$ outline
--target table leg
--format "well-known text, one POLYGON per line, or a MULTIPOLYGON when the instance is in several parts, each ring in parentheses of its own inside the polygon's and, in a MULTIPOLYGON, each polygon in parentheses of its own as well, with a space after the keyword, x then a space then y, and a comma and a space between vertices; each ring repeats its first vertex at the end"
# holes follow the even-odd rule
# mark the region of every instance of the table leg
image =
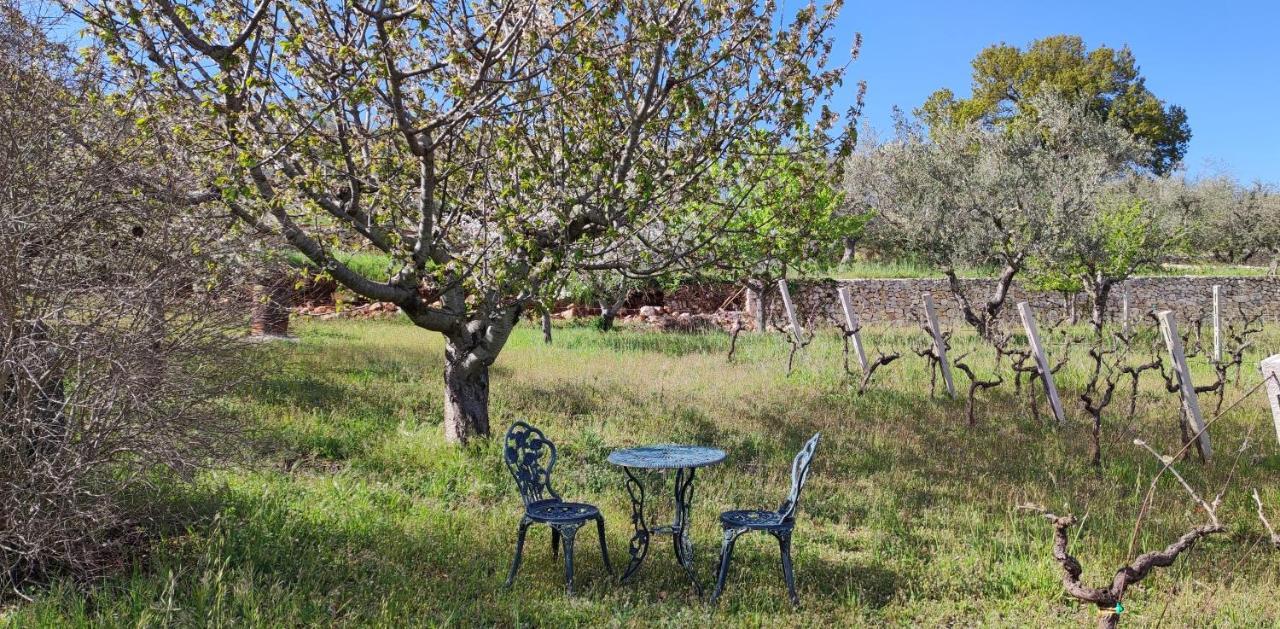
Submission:
POLYGON ((682 468, 677 471, 675 486, 675 520, 672 527, 673 531, 673 542, 677 558, 693 586, 698 596, 702 597, 702 590, 694 569, 692 540, 688 532, 691 509, 695 468, 682 468))
POLYGON ((630 541, 628 549, 631 559, 621 577, 624 581, 637 572, 648 551, 649 541, 649 532, 644 517, 644 505, 645 491, 644 484, 633 473, 630 468, 623 467, 628 479, 625 485, 631 500, 632 510, 631 520, 635 531, 630 541))

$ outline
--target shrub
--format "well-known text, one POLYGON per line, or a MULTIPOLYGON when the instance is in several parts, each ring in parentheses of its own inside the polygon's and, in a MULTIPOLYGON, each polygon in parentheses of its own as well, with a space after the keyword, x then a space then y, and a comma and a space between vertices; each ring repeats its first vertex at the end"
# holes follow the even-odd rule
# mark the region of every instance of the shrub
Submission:
POLYGON ((133 537, 142 513, 128 499, 161 479, 185 476, 232 444, 233 422, 218 409, 217 398, 231 384, 239 343, 230 340, 242 321, 218 295, 234 295, 210 279, 221 264, 219 231, 198 214, 177 203, 180 180, 165 156, 151 152, 156 143, 81 88, 80 78, 19 14, 0 5, 0 182, 0 444, 0 596, 55 570, 86 576, 101 571, 133 537))

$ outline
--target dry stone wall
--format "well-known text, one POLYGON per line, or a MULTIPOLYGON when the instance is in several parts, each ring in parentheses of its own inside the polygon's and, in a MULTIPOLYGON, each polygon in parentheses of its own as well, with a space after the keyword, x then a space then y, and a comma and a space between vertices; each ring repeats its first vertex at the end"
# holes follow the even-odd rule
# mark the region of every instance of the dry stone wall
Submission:
MULTIPOLYGON (((865 326, 917 326, 922 312, 922 292, 933 294, 941 324, 948 329, 964 325, 962 315, 945 279, 868 279, 834 280, 791 280, 789 287, 798 313, 805 326, 839 326, 844 320, 838 289, 848 285, 855 313, 865 326)), ((1128 283, 1131 316, 1135 321, 1154 311, 1172 308, 1180 321, 1190 322, 1200 317, 1207 325, 1212 313, 1212 287, 1216 284, 1222 287, 1225 321, 1237 320, 1241 306, 1249 316, 1261 313, 1267 323, 1280 323, 1280 278, 1246 277, 1161 276, 1131 279, 1128 283)), ((647 293, 637 298, 622 314, 652 323, 651 318, 638 315, 640 305, 663 305, 662 314, 679 325, 685 325, 680 315, 710 317, 716 325, 729 326, 734 319, 733 310, 745 310, 745 294, 741 287, 730 284, 685 285, 666 293, 647 293)), ((1059 293, 1028 291, 1015 283, 1001 315, 1004 323, 1018 328, 1016 302, 1031 301, 1042 324, 1066 316, 1065 297, 1059 293)), ((317 297, 328 286, 313 284, 293 297, 295 303, 304 304, 300 313, 325 317, 336 316, 331 293, 317 297)), ((960 280, 973 304, 983 304, 994 288, 994 279, 960 280)), ((1123 289, 1118 286, 1112 292, 1108 310, 1109 321, 1119 321, 1123 289)), ((772 321, 781 323, 786 319, 775 287, 771 287, 769 306, 772 321)), ((391 304, 346 309, 355 316, 395 312, 391 304)), ((1091 303, 1085 294, 1077 294, 1076 311, 1082 321, 1088 320, 1091 303)), ((599 313, 592 305, 580 305, 571 309, 576 317, 599 313)), ((753 320, 749 312, 740 319, 749 327, 753 320)), ((562 309, 573 304, 557 304, 562 309)))
MULTIPOLYGON (((843 319, 838 291, 840 286, 849 286, 855 311, 864 325, 916 326, 922 311, 922 292, 932 292, 943 325, 949 327, 963 325, 963 317, 945 279, 856 279, 852 280, 804 280, 791 282, 791 294, 801 318, 811 325, 837 326, 843 319)), ((1224 302, 1224 318, 1228 321, 1238 318, 1240 306, 1250 315, 1262 313, 1266 322, 1280 322, 1280 277, 1214 277, 1163 276, 1138 278, 1127 281, 1131 316, 1134 321, 1152 311, 1172 309, 1180 320, 1209 319, 1212 308, 1212 285, 1221 285, 1224 302)), ((1030 291, 1015 283, 1001 315, 1006 324, 1017 324, 1016 302, 1030 301, 1042 320, 1049 321, 1066 315, 1067 297, 1059 293, 1030 291)), ((980 307, 992 292, 996 281, 985 279, 961 280, 970 302, 980 307)), ((1112 292, 1108 309, 1109 320, 1119 321, 1123 288, 1117 286, 1112 292)), ((1077 313, 1082 321, 1087 321, 1091 305, 1089 298, 1082 293, 1075 296, 1077 313)), ((775 295, 768 305, 771 318, 783 316, 780 301, 775 295)))

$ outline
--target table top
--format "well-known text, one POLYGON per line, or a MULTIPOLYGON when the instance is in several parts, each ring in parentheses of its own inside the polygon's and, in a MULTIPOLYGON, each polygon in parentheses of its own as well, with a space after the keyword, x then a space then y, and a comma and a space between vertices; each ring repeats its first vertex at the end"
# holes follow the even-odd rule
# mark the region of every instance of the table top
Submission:
POLYGON ((631 468, 664 469, 694 468, 717 464, 726 458, 726 452, 717 448, 693 445, 671 444, 656 444, 614 450, 607 459, 611 464, 631 468))

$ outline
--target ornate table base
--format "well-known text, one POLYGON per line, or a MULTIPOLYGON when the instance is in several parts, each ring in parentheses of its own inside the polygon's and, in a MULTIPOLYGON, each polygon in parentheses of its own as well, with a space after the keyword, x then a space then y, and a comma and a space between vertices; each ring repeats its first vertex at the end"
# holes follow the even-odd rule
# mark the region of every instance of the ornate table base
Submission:
POLYGON ((636 573, 647 555, 651 534, 668 534, 672 536, 675 555, 678 562, 684 570, 699 598, 703 592, 694 570, 692 541, 688 533, 690 520, 695 468, 678 468, 675 481, 675 515, 672 524, 648 528, 644 512, 645 490, 644 483, 635 475, 630 467, 624 467, 627 477, 626 487, 632 503, 632 522, 635 532, 629 544, 630 561, 621 579, 625 581, 636 573))

